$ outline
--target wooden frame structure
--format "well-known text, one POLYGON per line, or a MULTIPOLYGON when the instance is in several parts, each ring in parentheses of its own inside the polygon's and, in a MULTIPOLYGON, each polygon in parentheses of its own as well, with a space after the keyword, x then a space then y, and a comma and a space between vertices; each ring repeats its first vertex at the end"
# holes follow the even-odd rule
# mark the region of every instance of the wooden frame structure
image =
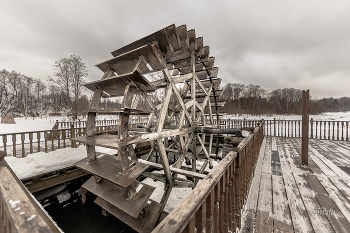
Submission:
POLYGON ((209 46, 203 46, 203 37, 196 38, 195 29, 187 31, 186 25, 177 27, 173 24, 141 39, 112 52, 113 58, 96 65, 104 74, 102 79, 84 85, 94 92, 88 113, 86 136, 72 138, 73 141, 86 144, 87 152, 87 158, 77 162, 76 166, 92 174, 92 178, 82 186, 98 196, 95 202, 110 213, 122 220, 136 230, 140 232, 148 232, 152 230, 157 220, 164 209, 172 189, 179 186, 190 187, 195 187, 199 179, 205 178, 204 171, 207 166, 212 167, 211 155, 216 155, 219 141, 213 142, 213 134, 207 137, 202 128, 218 128, 219 124, 214 124, 213 114, 216 114, 216 119, 219 123, 219 107, 223 106, 225 102, 219 102, 218 98, 222 93, 220 87, 221 79, 217 78, 218 68, 214 66, 215 57, 209 57, 209 46), (154 189, 153 187, 143 184, 136 180, 149 166, 164 170, 164 175, 158 179, 165 182, 165 191, 160 203, 155 202, 147 203, 154 189), (97 114, 119 114, 119 124, 118 133, 100 134, 95 132, 95 120, 97 114), (123 96, 121 110, 107 111, 96 109, 102 97, 107 98, 123 96), (149 122, 145 128, 129 130, 129 123, 130 115, 144 115, 149 114, 149 122), (152 147, 144 160, 138 159, 133 147, 148 141, 152 147), (118 156, 105 155, 96 157, 95 145, 118 150, 118 156), (159 105, 155 105, 148 94, 159 89, 164 89, 163 102, 159 105), (153 111, 146 112, 139 109, 138 104, 140 98, 145 99, 153 111), (178 155, 178 159, 173 166, 169 166, 168 158, 169 153, 178 155), (199 157, 204 158, 205 162, 198 173, 196 167, 196 162, 199 157), (160 154, 161 164, 150 162, 155 152, 160 154), (184 160, 192 166, 192 171, 181 169, 184 160), (179 179, 177 174, 182 174, 192 178, 188 180, 179 179), (153 77, 158 76, 158 80, 148 80, 146 76, 153 77), (209 115, 209 123, 206 119, 205 113, 209 115))

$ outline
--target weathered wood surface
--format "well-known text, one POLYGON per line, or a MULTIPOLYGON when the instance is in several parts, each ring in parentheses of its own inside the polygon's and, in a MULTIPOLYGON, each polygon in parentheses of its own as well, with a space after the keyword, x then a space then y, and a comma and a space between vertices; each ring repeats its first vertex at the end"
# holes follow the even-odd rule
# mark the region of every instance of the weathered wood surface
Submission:
MULTIPOLYGON (((186 170, 173 167, 169 167, 170 171, 175 173, 180 174, 187 176, 196 178, 203 179, 207 176, 199 173, 188 171, 186 170)), ((139 159, 138 161, 141 163, 152 166, 153 167, 159 169, 163 169, 162 165, 157 163, 150 162, 145 160, 139 159)))
POLYGON ((87 172, 81 169, 79 169, 75 167, 69 167, 56 171, 55 171, 48 173, 41 174, 34 177, 30 177, 29 179, 23 179, 21 180, 22 182, 31 193, 33 193, 52 187, 56 185, 61 184, 86 175, 88 174, 87 172))
POLYGON ((28 233, 35 232, 61 232, 52 221, 47 216, 43 209, 35 200, 26 189, 23 184, 19 181, 3 159, 3 151, 0 155, 0 210, 0 232, 28 233))
POLYGON ((115 156, 106 154, 101 156, 94 161, 90 162, 85 158, 75 163, 74 165, 90 173, 95 174, 114 183, 126 188, 144 171, 150 166, 144 163, 133 161, 129 169, 123 170, 122 168, 121 161, 115 156))
MULTIPOLYGON (((131 82, 132 81, 146 92, 151 92, 155 90, 156 90, 154 86, 137 71, 133 72, 100 80, 91 82, 83 85, 94 92, 97 88, 105 92, 105 93, 101 95, 104 97, 114 97, 123 96, 124 94, 125 89, 131 82)), ((137 91, 138 94, 142 93, 141 91, 137 91)))
POLYGON ((82 187, 115 206, 131 216, 137 218, 143 208, 147 203, 149 199, 155 188, 151 186, 145 184, 141 184, 137 181, 134 181, 134 186, 141 189, 132 197, 134 198, 129 198, 127 192, 126 194, 125 189, 106 180, 101 181, 101 183, 97 184, 92 176, 88 181, 84 183, 82 187))
POLYGON ((183 130, 182 131, 178 129, 172 130, 164 130, 161 132, 150 133, 141 135, 142 136, 134 137, 129 137, 126 139, 122 141, 119 139, 118 135, 109 134, 105 134, 93 136, 92 137, 84 136, 73 138, 71 140, 82 143, 92 145, 105 147, 113 149, 117 149, 123 146, 128 146, 126 145, 132 144, 146 142, 173 136, 179 135, 183 135, 187 133, 193 129, 189 128, 188 128, 183 130))
POLYGON ((146 214, 142 217, 142 219, 132 217, 129 215, 125 214, 125 212, 119 209, 103 199, 98 197, 95 201, 96 205, 97 204, 110 213, 131 227, 135 230, 141 233, 145 232, 145 233, 149 232, 153 229, 157 219, 159 211, 162 205, 156 202, 152 201, 151 200, 151 204, 148 206, 146 214))
POLYGON ((346 232, 350 229, 350 175, 345 168, 350 167, 348 162, 350 149, 348 142, 334 141, 323 141, 314 139, 310 139, 309 148, 309 167, 305 166, 301 166, 301 138, 293 138, 268 137, 265 153, 258 161, 257 167, 262 166, 262 175, 260 180, 259 175, 255 174, 248 199, 243 215, 242 228, 242 232, 262 232, 261 228, 266 232, 346 232), (273 174, 276 158, 274 155, 278 155, 281 172, 273 174), (340 160, 345 163, 339 163, 340 160), (347 150, 348 156, 345 155, 347 150))
MULTIPOLYGON (((143 56, 150 65, 153 70, 160 70, 165 68, 165 64, 160 55, 158 46, 155 44, 147 44, 123 54, 96 65, 99 69, 105 72, 110 68, 119 74, 124 74, 128 73, 133 72, 136 65, 139 60, 140 56, 143 56)), ((151 71, 146 67, 145 69, 141 70, 143 74, 144 73, 148 73, 151 71)))

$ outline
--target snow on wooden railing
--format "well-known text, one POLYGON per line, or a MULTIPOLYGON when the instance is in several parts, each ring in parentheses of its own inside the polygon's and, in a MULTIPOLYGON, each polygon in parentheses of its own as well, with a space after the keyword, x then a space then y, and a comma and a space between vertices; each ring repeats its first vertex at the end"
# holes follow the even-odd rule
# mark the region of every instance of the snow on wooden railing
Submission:
POLYGON ((48 233, 61 232, 54 222, 48 217, 42 208, 15 175, 4 159, 5 153, 0 150, 0 232, 7 233, 21 233, 44 232, 48 233))
MULTIPOLYGON (((341 141, 349 141, 350 122, 346 121, 315 121, 311 118, 309 122, 309 138, 312 139, 340 140, 341 141)), ((279 120, 275 119, 273 120, 265 120, 265 128, 264 135, 268 136, 272 136, 291 137, 301 138, 302 125, 300 120, 279 120)))
POLYGON ((203 232, 204 227, 206 232, 234 232, 236 227, 240 228, 241 218, 241 211, 245 202, 254 170, 263 138, 264 121, 262 121, 259 126, 255 128, 254 133, 245 138, 234 151, 229 152, 221 161, 193 190, 157 227, 151 232, 156 233, 166 232, 168 233, 187 232, 203 232))

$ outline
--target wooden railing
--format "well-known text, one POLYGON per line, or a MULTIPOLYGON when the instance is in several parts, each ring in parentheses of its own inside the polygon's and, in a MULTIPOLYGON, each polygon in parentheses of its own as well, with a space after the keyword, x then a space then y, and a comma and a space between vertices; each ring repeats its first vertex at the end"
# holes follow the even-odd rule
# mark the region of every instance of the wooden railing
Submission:
MULTIPOLYGON (((65 129, 56 129, 41 131, 24 132, 9 134, 0 134, 2 141, 2 146, 1 150, 5 151, 8 155, 25 157, 26 155, 31 154, 37 152, 43 151, 47 153, 54 150, 69 147, 76 147, 76 144, 69 139, 77 136, 82 136, 86 134, 86 128, 81 127, 77 128, 72 126, 71 124, 71 128, 65 129)), ((104 132, 113 131, 117 130, 118 125, 100 125, 95 128, 97 132, 104 132)))
MULTIPOLYGON (((308 122, 310 123, 309 128, 309 139, 323 139, 332 140, 349 141, 350 125, 349 121, 315 121, 312 119, 308 122)), ((300 138, 301 136, 302 128, 301 120, 279 120, 273 119, 275 120, 265 120, 265 128, 264 135, 269 136, 293 137, 300 138)))
MULTIPOLYGON (((77 121, 72 121, 62 122, 56 121, 56 123, 58 127, 58 129, 71 129, 73 124, 73 128, 86 128, 86 121, 83 121, 79 120, 77 121)), ((112 119, 110 120, 99 120, 95 121, 95 126, 97 127, 101 127, 114 125, 118 125, 118 119, 112 119)))
POLYGON ((54 222, 50 219, 41 206, 18 179, 4 159, 5 153, 0 151, 0 233, 21 233, 44 232, 50 233, 57 232, 61 232, 54 222))
POLYGON ((205 227, 205 232, 222 232, 235 231, 236 227, 240 228, 241 216, 241 211, 243 207, 254 171, 259 151, 263 138, 264 121, 262 121, 259 126, 255 128, 254 133, 245 138, 239 145, 236 150, 228 153, 221 161, 193 190, 152 232, 155 233, 202 232, 205 227))

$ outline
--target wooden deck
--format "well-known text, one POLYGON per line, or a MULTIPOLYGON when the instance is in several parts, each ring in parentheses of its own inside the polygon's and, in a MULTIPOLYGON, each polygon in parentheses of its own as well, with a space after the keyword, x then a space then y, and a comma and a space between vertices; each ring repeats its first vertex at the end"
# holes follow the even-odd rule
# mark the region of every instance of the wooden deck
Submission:
POLYGON ((350 142, 310 139, 309 144, 309 167, 301 166, 301 138, 266 137, 264 141, 251 186, 243 214, 241 232, 350 232, 350 142))

